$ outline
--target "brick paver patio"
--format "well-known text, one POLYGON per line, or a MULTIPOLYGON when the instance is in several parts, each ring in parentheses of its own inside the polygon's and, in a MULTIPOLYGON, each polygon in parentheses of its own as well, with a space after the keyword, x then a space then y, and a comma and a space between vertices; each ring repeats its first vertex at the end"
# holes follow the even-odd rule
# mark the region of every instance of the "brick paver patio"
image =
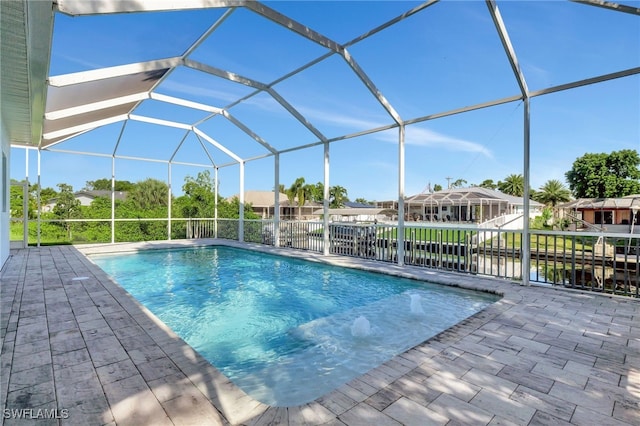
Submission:
MULTIPOLYGON (((297 407, 268 407, 246 395, 108 277, 82 253, 130 249, 215 243, 211 240, 78 247, 62 246, 13 250, 1 276, 1 359, 0 405, 3 424, 152 425, 284 424, 379 425, 564 425, 640 425, 640 301, 537 286, 523 287, 511 282, 458 274, 445 274, 421 268, 405 268, 341 257, 322 258, 337 264, 372 269, 502 294, 503 298, 489 308, 313 402, 297 407)), ((285 253, 300 257, 321 259, 317 254, 280 249, 285 253)), ((271 247, 250 246, 261 250, 274 251, 271 247)))

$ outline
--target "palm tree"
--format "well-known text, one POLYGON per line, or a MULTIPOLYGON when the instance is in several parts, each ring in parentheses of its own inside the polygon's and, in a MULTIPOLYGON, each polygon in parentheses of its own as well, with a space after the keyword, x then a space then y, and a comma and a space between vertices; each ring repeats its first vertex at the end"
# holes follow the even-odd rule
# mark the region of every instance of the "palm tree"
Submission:
POLYGON ((168 204, 168 185, 160 180, 149 178, 136 184, 128 196, 133 202, 134 206, 139 209, 144 210, 157 208, 159 206, 166 207, 168 204))
POLYGON ((497 186, 500 191, 506 194, 514 196, 522 197, 524 194, 524 177, 520 174, 512 174, 507 176, 504 181, 498 182, 497 186))
POLYGON ((464 185, 467 184, 467 181, 463 179, 458 179, 452 183, 450 187, 451 188, 460 188, 464 185))
POLYGON ((335 186, 331 186, 329 190, 330 197, 330 208, 339 208, 343 207, 345 202, 348 201, 347 194, 347 190, 341 186, 337 185, 335 186))
POLYGON ((299 220, 302 216, 301 211, 303 205, 305 204, 308 192, 308 185, 303 185, 299 187, 298 187, 296 192, 296 196, 298 205, 298 218, 299 220))
POLYGON ((283 191, 287 197, 289 204, 290 208, 293 208, 295 205, 296 196, 296 192, 290 188, 287 189, 283 191))
POLYGON ((324 201, 324 184, 321 182, 319 182, 314 185, 309 185, 309 195, 312 201, 322 204, 324 201))
POLYGON ((558 203, 570 201, 571 195, 570 191, 558 180, 553 179, 546 182, 535 195, 534 199, 539 202, 555 207, 558 203))
POLYGON ((298 217, 302 216, 301 215, 301 208, 303 204, 304 206, 306 196, 309 192, 308 185, 305 185, 305 179, 302 177, 298 177, 294 182, 285 192, 291 206, 295 205, 296 199, 299 209, 298 217))
POLYGON ((477 186, 480 187, 494 190, 498 187, 497 186, 493 181, 492 179, 486 179, 477 186))

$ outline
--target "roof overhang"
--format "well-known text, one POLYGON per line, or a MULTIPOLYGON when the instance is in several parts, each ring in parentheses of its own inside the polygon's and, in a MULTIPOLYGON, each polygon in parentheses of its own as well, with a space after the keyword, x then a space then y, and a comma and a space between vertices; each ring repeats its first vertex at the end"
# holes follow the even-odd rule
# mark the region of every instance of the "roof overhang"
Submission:
POLYGON ((51 47, 53 24, 53 6, 51 1, 39 1, 13 0, 15 1, 0 1, 0 55, 2 59, 0 63, 2 79, 0 83, 1 105, 5 125, 12 145, 38 146, 42 135, 46 96, 46 85, 51 47))

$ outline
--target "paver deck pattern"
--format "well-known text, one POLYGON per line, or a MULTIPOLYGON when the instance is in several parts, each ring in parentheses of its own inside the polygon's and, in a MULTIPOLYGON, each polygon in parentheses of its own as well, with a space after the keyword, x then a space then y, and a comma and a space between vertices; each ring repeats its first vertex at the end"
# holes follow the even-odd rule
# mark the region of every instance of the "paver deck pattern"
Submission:
POLYGON ((0 407, 2 414, 1 424, 86 425, 300 425, 304 424, 353 425, 640 425, 640 300, 535 286, 521 286, 513 282, 347 258, 215 240, 194 240, 133 244, 43 247, 13 250, 1 273, 1 304, 0 407), (270 407, 246 395, 87 258, 86 254, 103 252, 208 244, 228 244, 443 283, 498 293, 502 299, 476 315, 310 403, 297 407, 270 407))

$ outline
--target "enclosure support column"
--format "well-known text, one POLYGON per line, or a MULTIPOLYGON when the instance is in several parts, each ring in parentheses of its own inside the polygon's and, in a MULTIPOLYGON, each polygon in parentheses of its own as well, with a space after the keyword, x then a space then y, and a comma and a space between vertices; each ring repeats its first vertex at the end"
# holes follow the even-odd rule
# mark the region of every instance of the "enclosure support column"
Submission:
POLYGON ((329 220, 329 189, 330 181, 329 177, 330 169, 330 153, 329 144, 326 140, 324 143, 324 177, 323 200, 323 254, 328 256, 330 247, 329 220))
POLYGON ((30 191, 29 190, 29 151, 27 148, 25 151, 25 184, 23 187, 23 195, 22 193, 23 201, 22 211, 23 213, 23 226, 22 245, 23 249, 28 247, 28 223, 29 219, 28 210, 28 204, 30 191))
POLYGON ((243 242, 244 240, 244 189, 245 191, 244 184, 245 171, 244 168, 245 164, 243 160, 238 164, 240 164, 240 184, 239 207, 239 212, 238 235, 238 241, 243 242))
POLYGON ((167 234, 167 239, 171 241, 172 229, 172 189, 171 184, 172 180, 171 169, 171 161, 168 164, 168 211, 167 234))
POLYGON ((530 99, 528 96, 524 98, 524 155, 523 174, 524 178, 523 217, 522 259, 522 285, 529 285, 530 271, 530 228, 529 224, 530 194, 529 185, 530 187, 530 99))
POLYGON ((399 266, 404 266, 404 244, 404 232, 405 228, 404 213, 404 202, 405 180, 405 129, 404 124, 400 124, 399 129, 399 142, 398 146, 399 150, 399 159, 398 157, 399 164, 398 187, 398 218, 397 241, 397 262, 399 266))
POLYGON ((38 184, 37 197, 37 247, 40 247, 41 239, 41 210, 42 206, 41 193, 41 152, 38 148, 37 155, 37 180, 38 184))
POLYGON ((274 218, 273 216, 274 224, 274 230, 273 234, 274 238, 274 246, 279 248, 280 244, 280 205, 279 201, 280 197, 280 179, 280 164, 279 153, 274 154, 274 167, 275 171, 274 178, 274 218))
POLYGON ((524 104, 524 166, 523 174, 524 178, 524 189, 523 194, 524 200, 524 207, 526 218, 524 221, 522 244, 522 285, 529 285, 530 255, 530 246, 529 223, 528 219, 529 215, 529 176, 530 178, 529 161, 530 131, 529 126, 530 110, 529 112, 530 100, 529 92, 524 75, 521 70, 507 31, 495 0, 485 0, 506 54, 509 61, 515 78, 519 86, 524 104))
POLYGON ((112 166, 111 189, 111 243, 114 244, 115 242, 115 155, 112 155, 112 166))
POLYGON ((219 169, 216 166, 214 169, 214 238, 218 238, 218 191, 219 187, 218 174, 219 169))

